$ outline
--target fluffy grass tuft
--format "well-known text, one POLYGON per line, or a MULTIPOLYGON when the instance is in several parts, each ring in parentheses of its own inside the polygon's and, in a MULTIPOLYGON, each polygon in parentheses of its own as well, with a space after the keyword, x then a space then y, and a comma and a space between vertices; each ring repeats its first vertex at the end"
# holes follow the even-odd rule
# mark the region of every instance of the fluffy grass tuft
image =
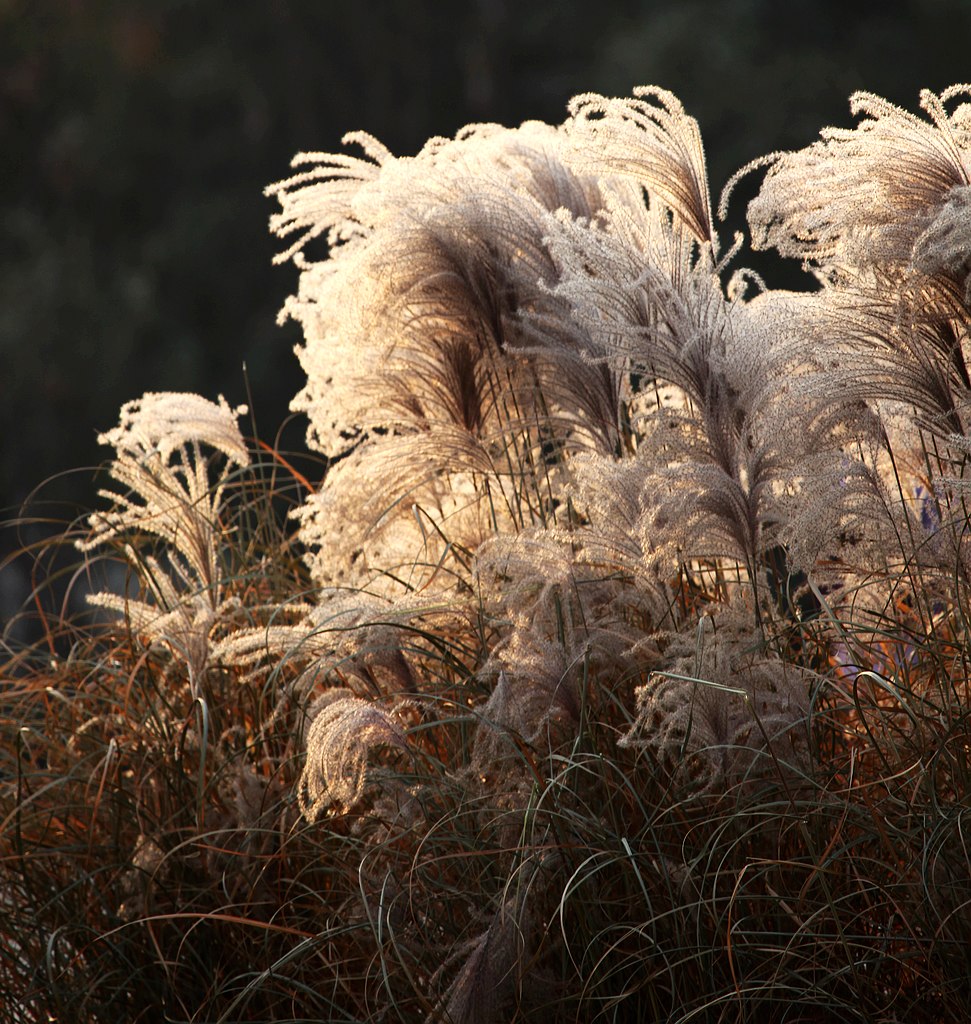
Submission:
POLYGON ((149 394, 122 409, 104 508, 64 534, 82 555, 72 581, 96 591, 84 617, 53 610, 41 591, 50 547, 37 551, 36 642, 16 649, 11 632, 0 682, 0 1002, 13 1022, 405 1022, 612 1021, 933 1024, 969 1019, 971 726, 967 659, 971 577, 967 500, 971 256, 964 219, 971 168, 971 110, 958 87, 921 98, 926 119, 862 94, 853 101, 865 120, 794 154, 775 154, 749 214, 754 242, 803 259, 818 287, 799 294, 759 291, 718 247, 699 128, 670 93, 645 88, 626 100, 579 96, 564 125, 474 126, 401 160, 365 134, 348 136, 366 155, 305 154, 298 174, 272 187, 301 283, 284 311, 302 323, 307 384, 293 406, 309 416, 308 448, 326 461, 309 474, 270 443, 244 439, 236 411, 197 396, 149 394), (311 238, 326 241, 327 258, 313 263, 301 250, 311 238))

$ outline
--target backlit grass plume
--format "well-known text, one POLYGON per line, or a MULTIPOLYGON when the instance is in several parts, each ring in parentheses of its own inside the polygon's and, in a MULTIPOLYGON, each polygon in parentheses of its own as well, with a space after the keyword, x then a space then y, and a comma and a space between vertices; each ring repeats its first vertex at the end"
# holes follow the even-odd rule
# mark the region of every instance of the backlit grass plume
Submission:
POLYGON ((119 426, 99 436, 100 442, 114 447, 116 454, 109 471, 121 490, 99 492, 113 504, 110 509, 90 516, 91 536, 77 542, 80 551, 89 552, 113 542, 120 544, 143 597, 134 597, 105 592, 90 596, 91 603, 123 614, 136 632, 169 648, 187 666, 194 693, 207 663, 210 633, 225 608, 228 595, 221 558, 223 497, 233 471, 249 467, 250 457, 236 421, 246 408, 232 410, 222 398, 217 405, 195 394, 150 393, 122 407, 119 426), (138 541, 142 537, 155 538, 157 549, 138 541), (222 468, 214 469, 217 456, 222 456, 222 468))
POLYGON ((284 452, 242 438, 236 409, 194 395, 150 394, 123 407, 103 501, 77 545, 85 556, 122 559, 131 585, 94 596, 99 622, 45 620, 45 645, 15 654, 0 690, 0 1002, 20 1020, 435 1022, 733 1021, 939 1024, 968 1019, 971 876, 965 821, 971 783, 968 634, 971 563, 967 508, 971 402, 971 121, 968 86, 952 86, 911 114, 867 93, 851 100, 859 124, 741 169, 765 172, 748 214, 751 244, 803 262, 806 290, 774 291, 743 266, 744 237, 721 248, 699 126, 670 92, 649 86, 626 98, 579 95, 562 124, 474 125, 402 158, 360 131, 344 138, 354 151, 298 155, 293 174, 267 190, 280 206, 270 223, 300 278, 281 315, 300 322, 306 384, 293 401, 323 473, 310 481, 284 452))
POLYGON ((367 758, 369 749, 379 744, 407 748, 407 740, 401 727, 390 714, 375 703, 357 698, 349 690, 329 689, 315 702, 310 712, 313 717, 307 735, 308 757, 300 783, 300 808, 305 817, 314 819, 322 809, 328 809, 333 803, 347 811, 360 800, 364 790, 367 758))

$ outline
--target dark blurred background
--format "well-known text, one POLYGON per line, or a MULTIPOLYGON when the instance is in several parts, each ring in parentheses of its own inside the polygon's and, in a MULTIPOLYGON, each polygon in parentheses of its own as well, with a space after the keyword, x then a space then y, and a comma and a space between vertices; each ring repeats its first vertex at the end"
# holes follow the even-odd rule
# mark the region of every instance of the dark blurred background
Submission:
MULTIPOLYGON (((96 433, 115 424, 119 404, 148 390, 188 390, 245 402, 248 381, 260 434, 271 441, 302 378, 292 350, 299 337, 296 325, 275 326, 275 313, 296 283, 295 268, 270 266, 277 244, 265 227, 274 205, 261 195, 265 185, 287 175, 290 157, 300 149, 335 150, 347 130, 367 129, 398 153, 413 154, 430 134, 450 135, 468 121, 562 120, 569 97, 584 90, 626 95, 638 83, 671 88, 702 125, 713 192, 745 161, 771 150, 804 146, 824 124, 849 125, 848 94, 863 87, 916 110, 919 89, 971 80, 971 0, 905 0, 849 4, 844 0, 641 0, 563 0, 531 4, 523 0, 252 0, 0 0, 0 519, 27 516, 21 527, 0 532, 0 616, 7 616, 24 595, 29 565, 9 554, 95 501, 96 433)), ((284 445, 300 448, 304 424, 294 422, 283 434, 284 445)), ((737 228, 756 182, 735 201, 737 228)))

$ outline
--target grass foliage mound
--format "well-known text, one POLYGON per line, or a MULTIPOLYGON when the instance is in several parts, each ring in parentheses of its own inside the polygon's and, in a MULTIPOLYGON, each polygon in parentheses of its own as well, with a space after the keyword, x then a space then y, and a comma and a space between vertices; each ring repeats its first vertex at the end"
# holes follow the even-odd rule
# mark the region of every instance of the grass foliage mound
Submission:
POLYGON ((336 1022, 949 1022, 969 1019, 971 930, 968 473, 971 435, 971 87, 958 85, 907 113, 868 93, 852 97, 857 124, 742 169, 713 207, 698 126, 669 92, 648 87, 625 99, 577 96, 563 125, 474 125, 402 159, 362 132, 346 137, 354 151, 299 155, 293 176, 268 190, 280 203, 272 224, 300 277, 283 313, 301 322, 306 386, 294 400, 323 469, 310 481, 272 444, 243 438, 240 410, 190 394, 145 394, 101 440, 113 450, 102 507, 64 536, 78 548, 77 582, 108 564, 127 585, 93 595, 89 620, 43 614, 44 642, 6 653, 0 700, 0 1001, 5 1021, 336 1022), (758 173, 762 186, 748 208, 749 244, 803 261, 808 289, 781 293, 738 264, 744 238, 723 245, 716 231, 739 176, 758 173))

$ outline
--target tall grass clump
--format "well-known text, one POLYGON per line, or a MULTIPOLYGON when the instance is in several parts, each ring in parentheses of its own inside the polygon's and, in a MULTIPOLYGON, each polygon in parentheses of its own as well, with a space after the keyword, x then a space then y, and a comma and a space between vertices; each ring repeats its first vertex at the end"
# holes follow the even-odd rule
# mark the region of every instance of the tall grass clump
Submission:
POLYGON ((192 395, 148 394, 126 406, 103 442, 114 450, 104 508, 72 532, 87 570, 100 559, 126 567, 127 588, 94 595, 95 621, 46 619, 47 646, 11 653, 0 709, 1 1002, 10 1021, 392 1021, 941 1022, 971 1019, 971 870, 967 827, 971 757, 967 651, 971 563, 967 464, 971 449, 971 86, 922 93, 919 116, 865 93, 852 97, 858 124, 743 168, 713 206, 698 126, 670 92, 644 87, 625 99, 577 96, 563 125, 474 125, 402 159, 362 132, 346 137, 354 152, 301 154, 294 175, 267 190, 280 204, 272 224, 300 278, 281 315, 300 322, 306 386, 293 401, 327 470, 310 482, 277 447, 242 437, 239 410, 192 395), (716 233, 739 175, 764 173, 748 212, 750 245, 803 261, 806 291, 775 291, 737 263, 744 237, 726 246, 716 233))

